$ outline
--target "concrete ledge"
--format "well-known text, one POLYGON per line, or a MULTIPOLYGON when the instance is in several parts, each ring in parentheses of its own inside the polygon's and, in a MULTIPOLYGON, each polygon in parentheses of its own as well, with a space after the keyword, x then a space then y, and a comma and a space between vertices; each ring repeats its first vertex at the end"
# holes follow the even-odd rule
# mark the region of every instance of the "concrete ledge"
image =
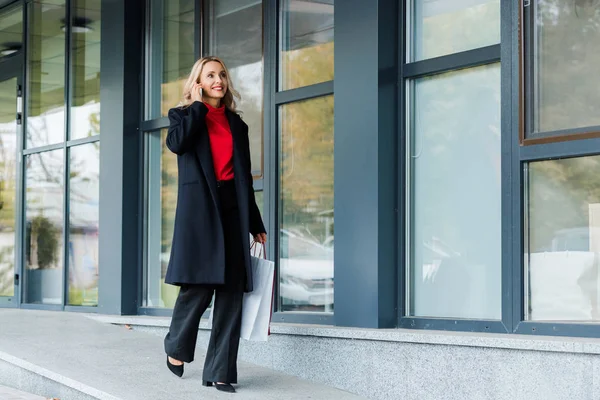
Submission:
POLYGON ((0 351, 0 384, 39 395, 45 398, 56 398, 86 400, 119 400, 118 398, 89 386, 36 365, 6 353, 0 351))
MULTIPOLYGON (((369 329, 351 328, 317 325, 281 323, 273 323, 271 329, 272 335, 283 335, 343 339, 407 343, 505 349, 568 353, 591 354, 600 354, 600 339, 592 338, 558 337, 462 332, 433 331, 398 329, 369 329)), ((122 325, 131 325, 137 327, 168 328, 170 323, 170 317, 128 316, 97 315, 91 314, 87 316, 100 322, 122 325)), ((201 320, 200 330, 211 329, 206 320, 201 320)))
MULTIPOLYGON (((355 393, 371 399, 446 400, 484 399, 489 400, 596 400, 600 399, 600 340, 594 339, 559 337, 538 337, 519 335, 407 330, 377 330, 274 323, 272 327, 273 334, 268 342, 241 342, 239 358, 281 372, 355 393)), ((132 329, 164 337, 169 325, 169 317, 127 316, 96 316, 91 317, 113 324, 129 324, 132 329)), ((203 349, 207 346, 210 334, 206 321, 202 321, 198 337, 198 346, 203 349)))

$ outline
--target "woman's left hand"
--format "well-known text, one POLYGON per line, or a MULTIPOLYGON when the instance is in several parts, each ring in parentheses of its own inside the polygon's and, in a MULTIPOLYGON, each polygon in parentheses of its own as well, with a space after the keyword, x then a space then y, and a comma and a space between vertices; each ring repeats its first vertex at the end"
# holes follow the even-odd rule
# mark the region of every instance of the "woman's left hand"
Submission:
POLYGON ((267 237, 266 233, 258 233, 254 238, 255 242, 262 244, 265 244, 267 241, 267 237))

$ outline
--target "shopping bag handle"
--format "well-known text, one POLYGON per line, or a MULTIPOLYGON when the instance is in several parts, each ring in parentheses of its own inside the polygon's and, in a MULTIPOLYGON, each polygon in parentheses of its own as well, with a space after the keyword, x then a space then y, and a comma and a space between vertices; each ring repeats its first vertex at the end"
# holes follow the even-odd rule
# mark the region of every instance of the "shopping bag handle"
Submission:
POLYGON ((260 246, 259 253, 259 257, 260 257, 262 253, 262 259, 266 259, 266 245, 263 243, 259 243, 254 240, 253 239, 250 248, 251 252, 253 250, 256 245, 260 246))

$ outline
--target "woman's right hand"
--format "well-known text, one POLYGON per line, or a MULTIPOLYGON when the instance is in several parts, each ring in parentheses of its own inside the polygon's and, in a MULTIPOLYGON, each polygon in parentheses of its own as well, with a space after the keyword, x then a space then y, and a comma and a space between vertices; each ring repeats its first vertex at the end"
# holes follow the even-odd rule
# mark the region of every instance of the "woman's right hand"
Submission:
POLYGON ((192 101, 196 101, 201 102, 203 101, 202 96, 202 91, 201 86, 199 83, 195 83, 191 91, 191 95, 192 101))

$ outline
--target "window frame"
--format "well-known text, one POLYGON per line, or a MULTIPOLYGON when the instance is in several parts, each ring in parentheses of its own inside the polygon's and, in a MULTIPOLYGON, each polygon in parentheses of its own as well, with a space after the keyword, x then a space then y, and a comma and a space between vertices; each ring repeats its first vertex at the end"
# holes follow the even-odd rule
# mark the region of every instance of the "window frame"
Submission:
MULTIPOLYGON (((419 317, 407 315, 409 310, 409 299, 411 283, 408 261, 410 238, 408 230, 410 214, 407 208, 410 193, 406 150, 410 133, 407 118, 410 114, 412 105, 408 95, 408 86, 414 79, 470 68, 499 63, 501 72, 501 99, 507 98, 507 71, 510 71, 510 43, 507 39, 511 26, 506 21, 511 21, 509 1, 502 1, 500 5, 501 17, 501 38, 498 44, 478 48, 418 61, 408 61, 407 51, 410 47, 411 34, 410 30, 411 7, 412 0, 404 0, 399 11, 399 39, 398 114, 399 139, 398 148, 398 228, 398 285, 399 289, 398 304, 398 324, 400 328, 414 329, 506 333, 510 331, 512 322, 512 299, 506 289, 511 287, 512 278, 510 268, 512 257, 503 257, 501 264, 502 307, 500 320, 419 317)), ((510 166, 510 135, 507 126, 510 121, 506 118, 507 104, 503 99, 501 105, 501 172, 501 181, 502 193, 510 192, 511 185, 510 166)), ((511 245, 506 228, 510 226, 511 204, 503 197, 501 208, 502 254, 511 254, 511 245)))
POLYGON ((526 117, 533 112, 531 99, 526 96, 526 91, 531 88, 531 81, 526 78, 532 76, 533 70, 531 55, 526 51, 533 48, 528 41, 532 40, 531 29, 533 25, 533 12, 532 7, 534 0, 519 0, 512 10, 512 19, 517 26, 512 29, 511 35, 513 56, 511 72, 512 89, 510 95, 512 106, 513 123, 511 129, 513 140, 512 174, 515 178, 512 185, 513 197, 513 216, 512 221, 513 263, 512 267, 513 285, 511 289, 513 321, 511 333, 518 334, 598 338, 600 334, 598 327, 599 321, 591 321, 582 323, 551 321, 525 321, 525 298, 528 290, 524 267, 525 245, 525 196, 524 187, 527 178, 525 170, 528 163, 553 159, 600 155, 600 127, 588 127, 538 133, 536 138, 524 138, 529 121, 526 117), (523 29, 516 29, 521 25, 523 29), (530 46, 526 47, 527 42, 530 46))
MULTIPOLYGON (((19 232, 17 237, 19 250, 18 259, 20 283, 18 304, 20 308, 25 309, 96 313, 101 300, 99 293, 97 306, 70 305, 68 297, 69 293, 69 270, 70 266, 68 245, 70 233, 70 163, 71 148, 92 143, 101 143, 101 134, 71 140, 71 121, 73 98, 73 86, 74 64, 72 44, 72 14, 75 0, 65 0, 65 9, 64 52, 64 94, 63 98, 64 116, 64 126, 63 139, 57 143, 45 144, 38 146, 26 146, 28 125, 30 88, 28 82, 30 72, 28 66, 30 60, 29 49, 29 34, 34 31, 30 31, 33 2, 12 3, 4 8, 23 6, 23 47, 15 57, 19 57, 24 72, 19 82, 24 89, 21 102, 23 119, 21 134, 22 138, 19 144, 19 156, 21 160, 18 180, 19 224, 19 232), (26 272, 25 267, 26 242, 25 233, 27 201, 27 173, 24 160, 29 156, 48 152, 55 150, 62 150, 63 165, 62 234, 62 271, 61 304, 49 304, 25 303, 27 287, 23 284, 26 272)), ((97 280, 98 290, 101 282, 97 280)))
MULTIPOLYGON (((560 158, 600 155, 600 134, 592 127, 547 133, 534 139, 524 139, 526 113, 532 110, 525 99, 525 73, 531 65, 526 58, 524 45, 527 29, 524 9, 531 4, 530 0, 511 1, 501 0, 501 38, 498 57, 501 65, 501 105, 502 157, 501 176, 503 188, 502 211, 502 308, 502 320, 495 321, 442 318, 423 318, 406 316, 406 234, 404 226, 406 171, 405 140, 399 140, 399 185, 398 192, 399 206, 398 259, 400 295, 398 305, 399 328, 480 332, 552 336, 588 337, 593 338, 600 337, 598 322, 581 323, 548 321, 525 321, 525 308, 526 282, 524 273, 525 227, 524 211, 525 195, 523 187, 526 178, 524 168, 529 162, 560 158)), ((458 58, 452 60, 448 55, 431 60, 419 61, 418 69, 405 63, 406 38, 405 33, 406 0, 402 2, 399 19, 400 39, 399 107, 398 112, 400 137, 405 139, 407 106, 405 79, 424 73, 441 72, 452 63, 456 67, 458 58)), ((465 64, 476 54, 461 54, 465 64)), ((483 56, 483 49, 472 50, 483 56)), ((479 62, 485 62, 484 56, 479 62)))
POLYGON ((534 96, 527 94, 535 91, 534 81, 535 77, 535 56, 536 52, 535 43, 535 3, 539 0, 519 0, 518 25, 522 27, 518 39, 519 75, 518 79, 519 85, 519 141, 521 145, 526 146, 559 142, 574 141, 587 139, 600 138, 600 125, 575 128, 546 131, 536 133, 534 137, 527 137, 533 132, 533 118, 535 117, 534 96))
POLYGON ((283 11, 280 3, 287 0, 263 0, 263 6, 266 13, 265 20, 265 60, 272 60, 270 69, 265 68, 265 127, 268 127, 269 137, 265 136, 265 183, 265 214, 268 214, 265 223, 270 234, 271 245, 266 247, 268 259, 275 260, 275 277, 273 309, 272 320, 276 322, 299 323, 333 325, 335 312, 280 311, 280 250, 279 223, 281 214, 280 205, 280 177, 279 152, 280 146, 279 133, 279 110, 282 105, 334 94, 334 80, 286 90, 279 90, 281 60, 280 56, 281 40, 283 36, 283 11), (276 27, 276 29, 266 29, 269 27, 276 27))

